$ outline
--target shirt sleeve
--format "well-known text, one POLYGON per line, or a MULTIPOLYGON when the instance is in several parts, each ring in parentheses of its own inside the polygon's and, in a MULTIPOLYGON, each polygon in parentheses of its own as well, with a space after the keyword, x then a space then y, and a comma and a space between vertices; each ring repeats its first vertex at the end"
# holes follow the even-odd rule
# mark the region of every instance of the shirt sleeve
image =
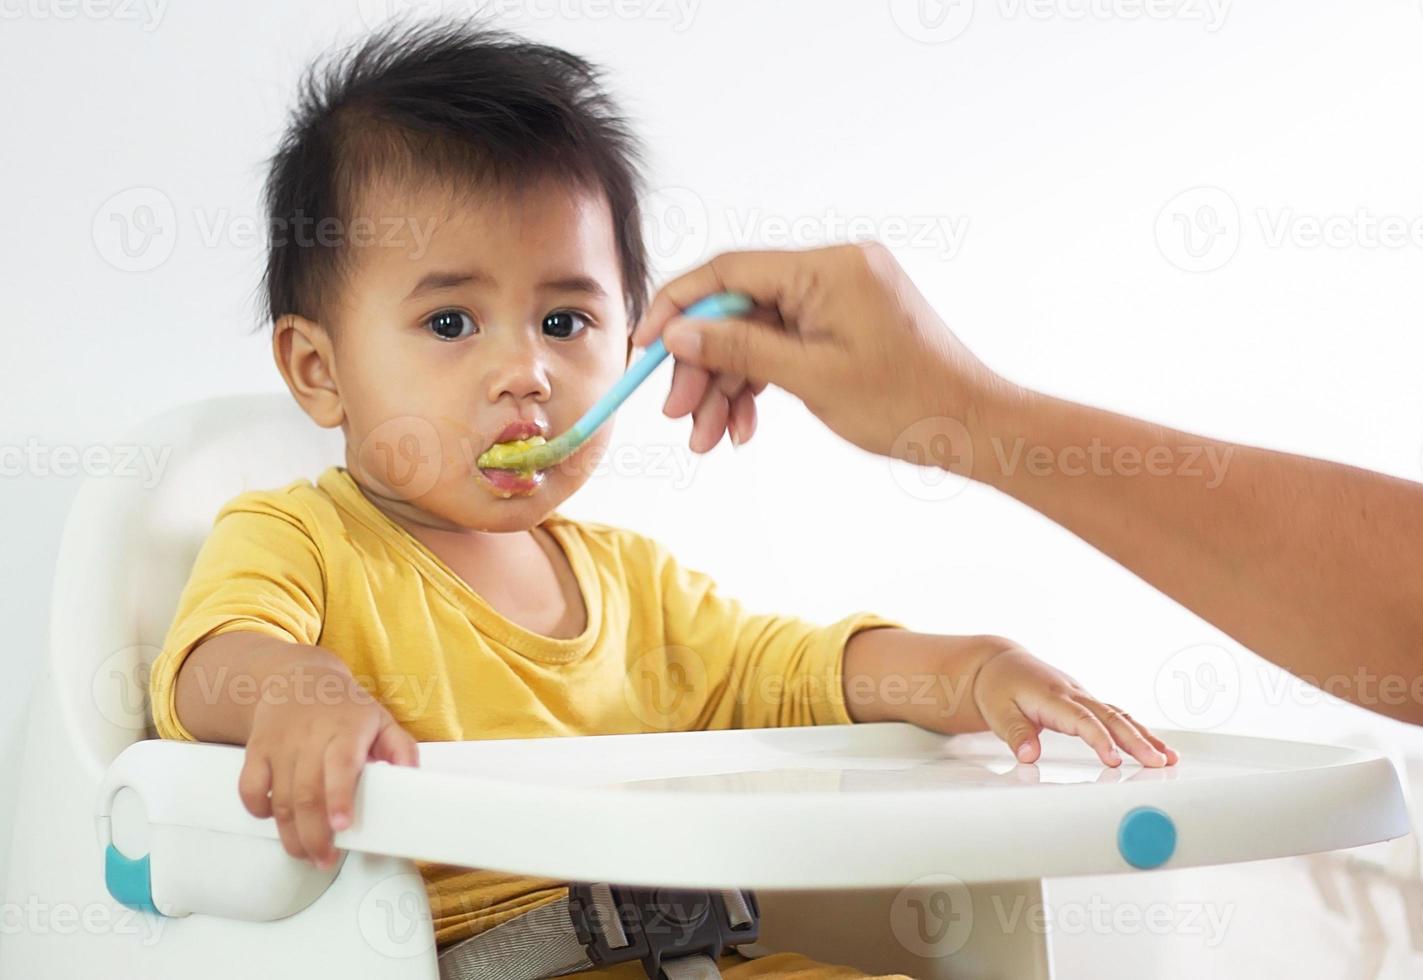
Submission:
POLYGON ((674 704, 680 691, 696 710, 683 713, 678 726, 700 729, 753 728, 854 723, 845 705, 842 676, 843 652, 850 638, 861 630, 884 627, 899 628, 900 624, 864 611, 823 627, 792 616, 748 613, 738 601, 721 595, 709 575, 680 566, 663 548, 652 542, 656 578, 661 596, 666 647, 645 658, 640 667, 643 673, 661 670, 666 675, 661 689, 675 696, 661 703, 674 704))
POLYGON ((316 541, 285 499, 268 491, 242 494, 222 508, 200 550, 162 647, 150 670, 149 689, 154 726, 160 737, 194 741, 196 737, 178 720, 175 704, 175 681, 185 658, 201 641, 231 631, 249 631, 307 646, 319 642, 324 614, 324 568, 316 541))

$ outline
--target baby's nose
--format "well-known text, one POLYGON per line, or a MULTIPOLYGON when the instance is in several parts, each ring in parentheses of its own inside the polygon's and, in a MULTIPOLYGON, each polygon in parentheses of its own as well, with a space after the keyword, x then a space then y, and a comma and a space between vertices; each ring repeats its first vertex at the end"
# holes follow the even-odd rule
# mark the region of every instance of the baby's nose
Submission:
POLYGON ((510 396, 517 400, 545 400, 551 395, 551 384, 547 366, 537 350, 522 344, 519 350, 510 352, 501 359, 490 380, 490 401, 496 401, 505 396, 510 396))

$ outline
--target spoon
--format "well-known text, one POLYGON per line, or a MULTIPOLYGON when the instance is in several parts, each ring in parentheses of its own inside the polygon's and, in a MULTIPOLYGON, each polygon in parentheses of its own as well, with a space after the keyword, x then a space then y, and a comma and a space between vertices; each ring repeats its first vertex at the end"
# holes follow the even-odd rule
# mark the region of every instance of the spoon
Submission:
MULTIPOLYGON (((479 456, 476 463, 480 468, 513 470, 528 474, 551 467, 571 455, 608 419, 669 354, 660 336, 644 352, 606 394, 597 401, 570 429, 551 440, 536 436, 529 439, 495 444, 479 456)), ((711 319, 742 315, 750 311, 754 305, 747 295, 727 292, 710 295, 694 303, 682 312, 681 317, 711 319)))

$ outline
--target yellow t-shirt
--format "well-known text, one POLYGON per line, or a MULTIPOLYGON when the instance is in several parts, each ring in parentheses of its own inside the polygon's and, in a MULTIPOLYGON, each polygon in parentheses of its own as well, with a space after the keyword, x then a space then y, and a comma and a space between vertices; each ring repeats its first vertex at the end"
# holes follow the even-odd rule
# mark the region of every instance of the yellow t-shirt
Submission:
MULTIPOLYGON (((302 644, 318 644, 343 658, 359 682, 420 742, 852 723, 845 709, 840 671, 844 645, 859 629, 898 625, 870 614, 856 614, 824 628, 787 616, 754 615, 718 593, 708 576, 680 567, 660 544, 632 532, 552 515, 543 525, 565 552, 579 584, 587 615, 587 629, 577 638, 552 638, 530 632, 495 611, 429 549, 373 506, 342 467, 331 467, 316 482, 297 480, 277 490, 244 492, 221 509, 195 563, 161 652, 152 668, 150 691, 155 730, 164 738, 194 740, 175 715, 174 683, 183 659, 200 640, 242 629, 302 644)), ((566 894, 566 882, 420 861, 439 946, 475 934, 566 894)))

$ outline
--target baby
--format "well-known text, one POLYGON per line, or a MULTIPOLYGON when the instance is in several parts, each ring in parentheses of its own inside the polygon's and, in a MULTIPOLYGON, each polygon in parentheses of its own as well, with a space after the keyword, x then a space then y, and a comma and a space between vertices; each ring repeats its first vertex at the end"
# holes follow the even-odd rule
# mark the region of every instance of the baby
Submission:
MULTIPOLYGON (((313 69, 294 119, 272 162, 265 196, 272 230, 265 280, 275 362, 293 397, 317 425, 342 429, 345 464, 274 490, 245 492, 223 506, 199 555, 151 678, 154 719, 160 736, 246 745, 239 795, 251 814, 274 817, 286 852, 326 868, 337 860, 332 833, 351 825, 354 788, 366 760, 418 765, 417 742, 900 721, 945 733, 993 730, 1027 763, 1037 759, 1042 728, 1081 736, 1109 767, 1121 764, 1117 746, 1148 767, 1172 764, 1175 754, 1145 728, 1001 637, 923 635, 865 613, 822 627, 784 616, 751 614, 650 539, 626 530, 566 519, 556 509, 583 484, 610 436, 605 426, 570 460, 533 475, 479 468, 476 461, 492 444, 565 431, 626 369, 630 332, 646 302, 648 266, 639 224, 637 143, 588 62, 562 51, 468 24, 438 24, 387 31, 313 69)), ((567 883, 422 862, 440 949, 565 896, 567 883)), ((785 953, 756 961, 723 957, 728 975, 858 976, 785 953)))

